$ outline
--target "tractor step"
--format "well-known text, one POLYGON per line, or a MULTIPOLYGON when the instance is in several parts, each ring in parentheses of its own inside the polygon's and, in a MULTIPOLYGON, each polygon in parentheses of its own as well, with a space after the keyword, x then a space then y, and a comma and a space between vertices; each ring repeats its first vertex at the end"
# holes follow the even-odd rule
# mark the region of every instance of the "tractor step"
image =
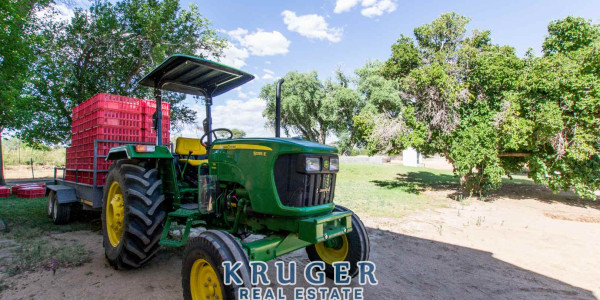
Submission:
POLYGON ((195 216, 199 214, 198 210, 196 209, 194 209, 180 208, 168 214, 169 217, 182 218, 186 218, 195 216))
POLYGON ((180 208, 168 214, 167 217, 160 241, 160 245, 168 247, 177 247, 186 246, 192 224, 197 218, 199 214, 198 210, 194 210, 190 209, 180 208), (179 240, 174 239, 170 237, 171 226, 172 224, 179 225, 178 219, 180 221, 185 218, 185 228, 179 240))
POLYGON ((186 245, 187 244, 183 242, 178 240, 170 239, 161 239, 159 243, 160 243, 161 246, 170 247, 181 247, 186 245))

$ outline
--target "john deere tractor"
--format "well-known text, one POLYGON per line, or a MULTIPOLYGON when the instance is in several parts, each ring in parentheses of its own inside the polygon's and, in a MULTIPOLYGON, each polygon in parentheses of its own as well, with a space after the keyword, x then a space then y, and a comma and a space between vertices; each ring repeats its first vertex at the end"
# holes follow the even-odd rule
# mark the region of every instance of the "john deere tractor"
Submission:
POLYGON ((113 161, 103 192, 102 223, 106 258, 114 268, 137 268, 148 262, 161 247, 185 247, 182 269, 184 299, 234 299, 239 287, 250 287, 249 272, 249 261, 267 261, 305 247, 309 260, 326 262, 326 273, 330 278, 333 273, 332 263, 339 261, 351 262, 350 276, 358 273, 357 262, 369 260, 369 240, 364 225, 353 212, 333 203, 339 160, 336 148, 296 138, 279 138, 280 80, 277 87, 276 138, 234 138, 231 130, 223 128, 212 129, 211 110, 213 98, 252 80, 253 76, 240 70, 201 58, 183 55, 175 55, 170 57, 141 80, 140 84, 154 89, 157 111, 154 116, 157 145, 126 145, 112 148, 106 159, 113 161), (206 109, 206 117, 203 122, 204 135, 200 139, 178 138, 173 151, 161 143, 162 106, 161 91, 170 91, 196 95, 203 98, 206 109), (224 272, 222 262, 243 262, 244 267, 238 270, 238 276, 244 280, 242 285, 225 285, 223 281, 224 272), (189 238, 191 229, 197 227, 205 228, 197 237, 189 238), (245 241, 249 235, 259 235, 263 238, 245 241))

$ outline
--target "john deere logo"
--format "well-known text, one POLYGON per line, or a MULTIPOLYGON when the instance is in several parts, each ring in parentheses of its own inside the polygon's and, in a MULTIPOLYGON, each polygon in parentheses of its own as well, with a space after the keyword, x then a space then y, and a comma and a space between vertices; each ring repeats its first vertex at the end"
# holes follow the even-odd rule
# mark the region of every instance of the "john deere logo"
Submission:
POLYGON ((323 165, 323 169, 325 170, 329 170, 329 164, 330 164, 329 160, 324 160, 323 165))

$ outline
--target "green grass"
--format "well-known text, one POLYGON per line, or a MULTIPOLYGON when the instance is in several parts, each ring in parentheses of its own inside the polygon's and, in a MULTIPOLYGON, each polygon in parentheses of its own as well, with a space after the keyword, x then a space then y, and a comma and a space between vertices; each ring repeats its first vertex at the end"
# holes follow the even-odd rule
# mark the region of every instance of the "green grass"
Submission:
MULTIPOLYGON (((0 260, 0 271, 11 275, 15 275, 25 271, 42 268, 54 270, 61 267, 78 266, 90 260, 90 251, 86 249, 78 242, 68 239, 59 239, 52 234, 80 230, 99 230, 98 222, 89 222, 90 218, 94 219, 99 217, 88 213, 76 212, 76 220, 67 225, 58 226, 53 224, 46 212, 47 198, 23 199, 12 196, 8 198, 0 198, 0 217, 6 222, 9 233, 0 233, 0 240, 12 240, 15 244, 5 243, 0 246, 0 252, 3 247, 12 252, 12 259, 0 260)), ((0 286, 4 283, 0 282, 0 286)))
POLYGON ((54 148, 41 145, 37 148, 32 148, 15 138, 2 139, 2 152, 5 166, 18 165, 25 165, 29 164, 31 159, 33 159, 34 164, 40 165, 63 166, 65 165, 65 161, 66 149, 63 147, 58 147, 54 148))
MULTIPOLYGON (((449 205, 453 201, 447 197, 447 190, 458 190, 459 184, 459 179, 453 176, 452 172, 418 167, 406 167, 401 165, 360 163, 342 163, 337 179, 335 200, 337 204, 346 206, 357 212, 373 216, 396 217, 401 217, 412 211, 422 209, 442 207, 449 205), (427 191, 445 191, 440 193, 424 193, 427 191)), ((505 183, 522 184, 534 184, 524 176, 518 175, 512 180, 505 179, 505 183)))

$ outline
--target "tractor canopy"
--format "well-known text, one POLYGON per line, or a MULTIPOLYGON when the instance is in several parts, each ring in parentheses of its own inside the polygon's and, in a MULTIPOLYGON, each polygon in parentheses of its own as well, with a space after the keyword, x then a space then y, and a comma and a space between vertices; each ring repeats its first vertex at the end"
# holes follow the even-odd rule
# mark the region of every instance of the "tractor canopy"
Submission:
POLYGON ((180 54, 176 54, 169 57, 140 81, 139 84, 144 86, 188 94, 204 96, 208 95, 212 97, 217 96, 242 85, 254 79, 253 75, 232 67, 223 64, 198 57, 180 54))

